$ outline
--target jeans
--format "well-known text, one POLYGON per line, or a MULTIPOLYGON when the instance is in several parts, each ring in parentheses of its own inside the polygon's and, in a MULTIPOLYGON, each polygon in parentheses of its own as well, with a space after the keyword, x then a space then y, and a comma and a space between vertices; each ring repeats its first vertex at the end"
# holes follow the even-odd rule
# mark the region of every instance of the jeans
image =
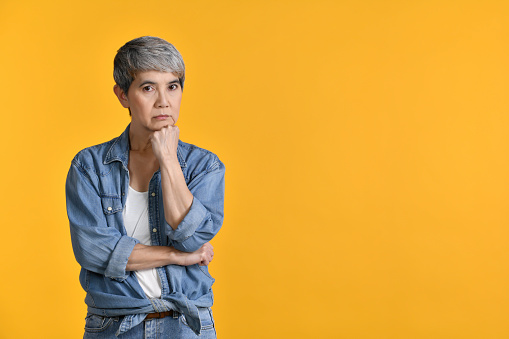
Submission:
POLYGON ((123 339, 189 339, 193 338, 208 339, 216 339, 216 333, 211 308, 199 308, 199 314, 202 326, 199 338, 188 326, 184 315, 175 312, 173 317, 169 316, 160 319, 154 318, 143 321, 143 322, 117 337, 115 336, 123 317, 108 317, 91 314, 87 314, 86 321, 84 339, 100 338, 123 339))

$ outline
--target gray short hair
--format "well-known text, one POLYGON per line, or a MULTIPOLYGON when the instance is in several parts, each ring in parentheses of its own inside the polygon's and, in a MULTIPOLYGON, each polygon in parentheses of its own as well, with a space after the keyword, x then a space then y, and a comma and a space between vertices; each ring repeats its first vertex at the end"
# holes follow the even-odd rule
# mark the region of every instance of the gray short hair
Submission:
POLYGON ((149 71, 154 70, 164 72, 170 72, 177 76, 179 80, 182 90, 184 85, 185 75, 185 66, 181 55, 174 46, 161 38, 148 36, 144 36, 132 40, 128 42, 118 50, 114 60, 114 70, 113 74, 115 82, 124 92, 127 95, 128 90, 137 73, 141 71, 149 71))

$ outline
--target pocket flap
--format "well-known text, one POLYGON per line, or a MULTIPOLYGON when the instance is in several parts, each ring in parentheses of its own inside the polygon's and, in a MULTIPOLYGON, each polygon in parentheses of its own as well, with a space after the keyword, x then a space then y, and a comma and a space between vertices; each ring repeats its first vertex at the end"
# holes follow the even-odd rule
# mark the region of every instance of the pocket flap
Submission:
POLYGON ((107 197, 101 196, 101 201, 103 209, 104 214, 112 214, 122 210, 123 209, 122 204, 120 197, 117 197, 119 198, 109 196, 107 197))

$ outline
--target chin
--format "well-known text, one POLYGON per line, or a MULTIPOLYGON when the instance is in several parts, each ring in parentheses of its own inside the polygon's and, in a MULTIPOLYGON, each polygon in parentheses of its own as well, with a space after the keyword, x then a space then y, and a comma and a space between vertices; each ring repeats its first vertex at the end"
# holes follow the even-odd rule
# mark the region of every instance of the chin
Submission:
POLYGON ((171 126, 171 124, 170 123, 165 121, 166 122, 161 122, 161 123, 156 125, 151 128, 152 131, 158 131, 166 127, 171 126))

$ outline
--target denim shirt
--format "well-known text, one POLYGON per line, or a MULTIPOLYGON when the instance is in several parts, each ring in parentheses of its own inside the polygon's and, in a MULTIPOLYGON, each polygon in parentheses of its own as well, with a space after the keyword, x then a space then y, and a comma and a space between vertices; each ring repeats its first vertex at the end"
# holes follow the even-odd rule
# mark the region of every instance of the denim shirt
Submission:
MULTIPOLYGON (((174 310, 185 315, 187 323, 196 334, 200 333, 201 323, 198 313, 198 307, 210 307, 213 303, 212 285, 214 280, 210 275, 206 266, 192 265, 188 266, 170 265, 157 268, 162 287, 161 299, 147 298, 134 273, 126 270, 127 261, 138 240, 126 235, 122 211, 125 206, 129 183, 128 159, 129 155, 129 124, 122 135, 108 142, 87 148, 79 152, 72 161, 66 182, 66 201, 74 254, 81 267, 80 282, 86 293, 85 301, 88 306, 88 312, 108 317, 125 316, 117 335, 125 332, 143 321, 147 313, 174 310)), ((194 197, 190 210, 175 230, 165 221, 160 171, 155 172, 149 183, 149 221, 152 245, 169 246, 184 252, 193 252, 213 238, 221 227, 223 221, 225 165, 211 152, 178 140, 177 156, 188 187, 194 197)))

